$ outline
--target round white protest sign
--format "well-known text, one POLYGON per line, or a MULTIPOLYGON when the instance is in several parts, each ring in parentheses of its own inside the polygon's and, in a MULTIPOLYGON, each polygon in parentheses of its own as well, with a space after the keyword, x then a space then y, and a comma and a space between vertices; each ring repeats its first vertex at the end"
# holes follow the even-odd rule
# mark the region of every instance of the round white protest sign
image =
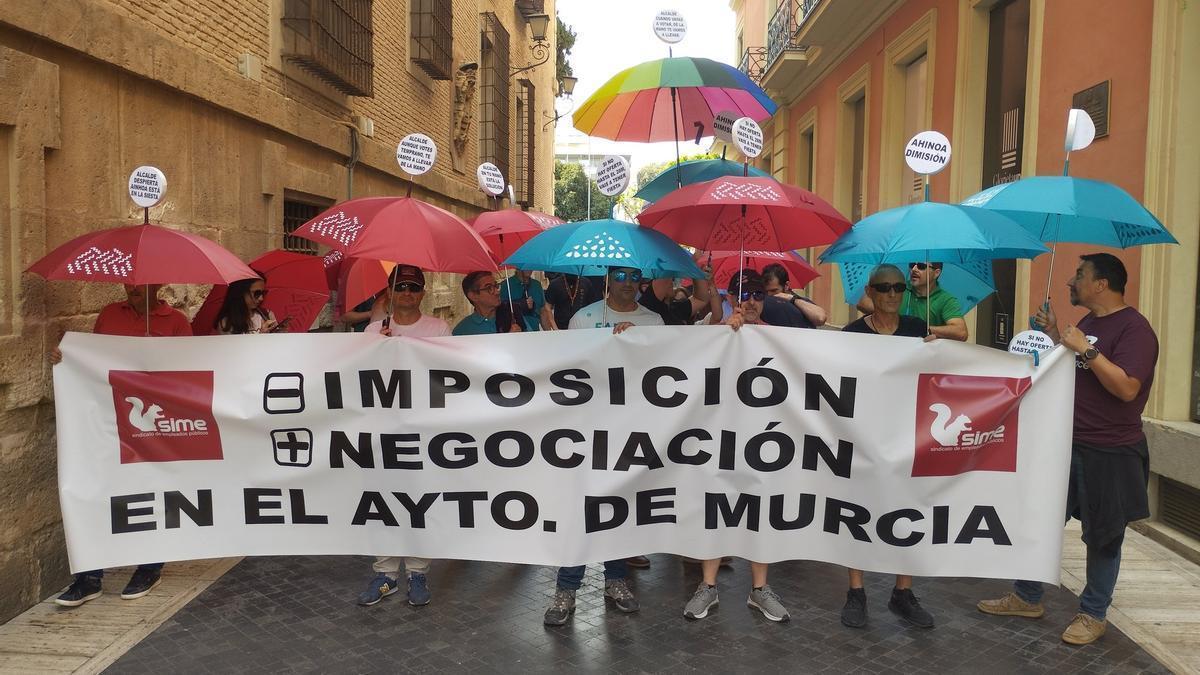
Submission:
POLYGON ((665 43, 676 44, 682 41, 687 31, 687 21, 679 11, 671 9, 666 9, 659 12, 654 18, 653 29, 656 36, 665 43))
POLYGON ((497 166, 489 162, 485 162, 480 164, 477 170, 478 183, 481 190, 486 194, 493 197, 501 195, 505 189, 505 181, 502 173, 497 166))
POLYGON ((630 181, 630 168, 628 162, 621 156, 608 156, 600 163, 596 178, 597 186, 601 193, 607 196, 613 196, 623 193, 628 186, 630 181))
POLYGON ((165 194, 167 183, 164 173, 156 167, 146 165, 137 167, 129 176, 128 189, 130 197, 139 207, 148 208, 158 204, 165 194))
POLYGON ((1014 336, 1010 342, 1008 348, 1008 352, 1016 354, 1031 354, 1035 352, 1040 354, 1050 350, 1054 347, 1054 342, 1048 335, 1040 331, 1034 330, 1026 330, 1014 336))
POLYGON ((905 162, 915 173, 923 175, 933 175, 944 169, 950 161, 951 151, 950 143, 946 136, 936 131, 922 131, 914 136, 908 143, 905 150, 905 162))
POLYGON ((739 113, 731 111, 724 111, 715 116, 713 122, 713 131, 716 139, 729 143, 733 143, 733 124, 741 117, 739 113))
POLYGON ((763 134, 761 129, 755 121, 748 117, 742 117, 735 121, 732 128, 733 136, 733 142, 741 154, 748 158, 753 158, 759 156, 763 149, 763 134))
POLYGON ((402 170, 411 175, 421 175, 430 171, 434 164, 437 156, 437 146, 431 138, 423 134, 413 133, 404 137, 398 145, 396 153, 397 162, 402 170))
POLYGON ((1065 151, 1070 152, 1084 149, 1090 145, 1095 137, 1096 129, 1093 121, 1088 113, 1081 109, 1070 109, 1065 142, 1065 151))

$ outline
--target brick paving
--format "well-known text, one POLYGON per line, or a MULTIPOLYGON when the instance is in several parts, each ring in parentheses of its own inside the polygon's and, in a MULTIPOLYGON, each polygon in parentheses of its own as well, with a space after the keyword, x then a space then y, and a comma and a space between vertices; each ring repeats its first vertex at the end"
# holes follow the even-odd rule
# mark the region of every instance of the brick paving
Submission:
POLYGON ((1076 596, 1059 588, 1046 592, 1047 615, 1041 620, 989 617, 975 610, 975 601, 1007 592, 1006 581, 969 579, 917 579, 914 590, 939 623, 928 631, 905 625, 885 608, 892 581, 888 575, 868 574, 869 625, 864 629, 845 629, 838 620, 845 593, 845 571, 832 565, 802 561, 772 565, 770 583, 783 598, 793 620, 774 624, 744 605, 750 582, 748 564, 740 560, 720 573, 721 604, 702 621, 684 620, 681 608, 699 581, 699 567, 657 554, 650 569, 632 572, 642 611, 628 616, 604 607, 600 566, 590 566, 572 623, 560 628, 545 628, 540 620, 553 589, 554 569, 540 567, 460 561, 435 561, 430 577, 434 603, 420 609, 408 606, 401 591, 373 607, 358 607, 354 600, 370 576, 370 559, 358 557, 299 557, 247 558, 112 665, 110 673, 212 672, 416 672, 705 672, 970 673, 1163 673, 1170 672, 1113 626, 1100 642, 1080 649, 1063 644, 1058 637, 1077 610, 1076 596))

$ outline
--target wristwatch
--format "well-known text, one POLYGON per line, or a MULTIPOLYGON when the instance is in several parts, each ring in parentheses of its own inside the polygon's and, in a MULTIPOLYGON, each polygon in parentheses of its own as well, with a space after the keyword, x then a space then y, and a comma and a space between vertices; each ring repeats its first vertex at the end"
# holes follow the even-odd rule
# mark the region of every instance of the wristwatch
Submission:
POLYGON ((1093 346, 1084 351, 1082 355, 1085 361, 1090 361, 1098 357, 1100 354, 1099 350, 1093 346))

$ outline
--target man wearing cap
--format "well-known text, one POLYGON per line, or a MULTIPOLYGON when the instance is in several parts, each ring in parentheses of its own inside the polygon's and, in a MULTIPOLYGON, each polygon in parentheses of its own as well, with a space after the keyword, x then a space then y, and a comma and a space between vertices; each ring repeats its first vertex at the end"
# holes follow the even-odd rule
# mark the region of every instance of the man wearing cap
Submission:
POLYGON ((499 286, 492 272, 484 271, 475 271, 465 276, 462 282, 462 291, 475 310, 464 318, 453 329, 452 334, 456 336, 492 334, 497 333, 496 311, 500 304, 499 286))
MULTIPOLYGON (((389 286, 393 308, 391 315, 370 324, 365 332, 397 337, 440 337, 452 335, 447 322, 439 318, 421 314, 421 303, 424 297, 425 277, 418 267, 398 264, 389 276, 389 286)), ((375 605, 385 597, 398 591, 401 556, 378 556, 373 563, 374 576, 358 598, 358 604, 365 606, 375 605)), ((431 601, 431 592, 428 587, 427 576, 431 563, 429 559, 408 556, 403 558, 407 581, 407 598, 411 606, 425 606, 431 601)))
MULTIPOLYGON (((900 308, 900 315, 915 317, 927 322, 929 333, 925 340, 940 338, 967 342, 969 333, 958 299, 937 284, 943 269, 943 264, 939 262, 915 262, 909 264, 909 286, 904 295, 900 308)), ((871 302, 865 293, 857 307, 863 312, 869 314, 875 311, 871 302)))
MULTIPOLYGON (((94 334, 136 337, 147 336, 160 337, 189 336, 193 334, 186 316, 157 297, 162 285, 127 285, 123 286, 127 297, 125 301, 109 304, 101 310, 93 327, 94 334)), ((70 587, 55 600, 56 604, 67 607, 79 606, 101 595, 104 570, 92 570, 76 574, 70 587)), ((160 582, 163 563, 139 564, 121 595, 122 599, 135 599, 145 596, 160 582)), ((62 351, 56 346, 49 352, 48 359, 52 365, 62 361, 62 351)))

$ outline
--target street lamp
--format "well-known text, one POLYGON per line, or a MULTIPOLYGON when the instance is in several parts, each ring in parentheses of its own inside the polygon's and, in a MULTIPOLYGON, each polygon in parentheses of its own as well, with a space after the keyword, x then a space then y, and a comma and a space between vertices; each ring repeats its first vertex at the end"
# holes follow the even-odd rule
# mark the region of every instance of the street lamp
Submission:
POLYGON ((512 70, 509 74, 510 78, 518 74, 535 68, 547 62, 550 55, 550 44, 546 37, 546 33, 550 20, 550 16, 544 13, 531 15, 526 18, 532 34, 533 43, 530 48, 534 62, 524 67, 512 70))
POLYGON ((577 77, 566 75, 559 81, 558 90, 558 96, 566 98, 570 102, 570 106, 563 112, 558 112, 556 107, 555 113, 552 117, 549 113, 543 111, 543 115, 548 121, 543 125, 542 130, 544 131, 549 127, 556 124, 558 120, 572 112, 574 107, 574 103, 572 97, 574 88, 577 82, 577 77))

